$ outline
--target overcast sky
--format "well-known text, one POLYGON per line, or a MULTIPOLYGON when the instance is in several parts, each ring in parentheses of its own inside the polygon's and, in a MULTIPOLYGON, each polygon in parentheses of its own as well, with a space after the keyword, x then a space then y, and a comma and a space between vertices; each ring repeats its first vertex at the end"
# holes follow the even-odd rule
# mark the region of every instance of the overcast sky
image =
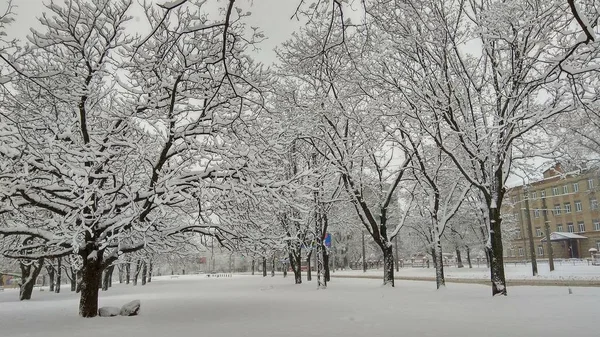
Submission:
MULTIPOLYGON (((294 19, 290 19, 299 3, 295 0, 237 0, 235 5, 244 9, 244 11, 251 11, 252 15, 246 19, 247 27, 254 26, 259 27, 265 34, 269 38, 261 44, 261 51, 256 56, 257 59, 266 63, 272 63, 275 59, 275 54, 272 49, 289 38, 291 34, 300 24, 294 19)), ((13 4, 17 6, 14 11, 16 14, 15 21, 8 27, 7 34, 11 37, 23 39, 29 34, 29 28, 34 27, 39 28, 40 26, 36 18, 40 16, 43 11, 47 10, 43 4, 51 0, 13 0, 13 4)), ((228 1, 222 0, 208 0, 213 9, 219 6, 224 7, 228 1)), ((132 33, 138 32, 143 35, 144 25, 138 25, 132 24, 132 33)), ((0 9, 3 13, 7 7, 9 0, 0 0, 0 9)), ((167 2, 164 0, 155 0, 154 3, 162 3, 167 2)), ((56 3, 63 3, 65 0, 55 0, 56 3)), ((135 10, 131 15, 140 15, 135 10)), ((141 2, 141 0, 134 0, 134 3, 141 2)), ((214 15, 219 15, 216 11, 214 15)))

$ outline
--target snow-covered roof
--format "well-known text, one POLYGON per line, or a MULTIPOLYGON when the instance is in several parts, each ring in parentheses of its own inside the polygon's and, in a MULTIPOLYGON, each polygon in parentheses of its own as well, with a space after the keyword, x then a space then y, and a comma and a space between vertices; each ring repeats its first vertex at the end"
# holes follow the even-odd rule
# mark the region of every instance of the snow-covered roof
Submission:
MULTIPOLYGON (((567 232, 552 232, 550 235, 550 240, 552 241, 556 241, 572 239, 586 239, 587 237, 578 234, 567 232)), ((545 238, 544 238, 540 241, 544 241, 547 239, 545 238)))

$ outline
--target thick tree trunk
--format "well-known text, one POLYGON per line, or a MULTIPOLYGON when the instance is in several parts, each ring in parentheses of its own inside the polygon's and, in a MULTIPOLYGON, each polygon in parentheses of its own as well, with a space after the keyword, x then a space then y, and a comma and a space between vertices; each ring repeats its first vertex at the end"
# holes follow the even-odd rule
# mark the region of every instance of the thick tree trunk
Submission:
POLYGON ((153 264, 151 259, 148 263, 148 277, 147 282, 150 283, 152 282, 153 264))
POLYGON ((262 260, 262 267, 263 277, 266 277, 267 275, 267 264, 266 257, 263 257, 262 260))
POLYGON ((102 273, 102 258, 103 253, 99 252, 95 258, 91 258, 88 256, 84 256, 81 272, 82 277, 80 286, 81 290, 79 309, 79 313, 81 317, 95 317, 98 313, 98 297, 99 289, 98 285, 101 283, 102 273))
POLYGON ((26 300, 30 300, 32 295, 36 280, 40 273, 43 268, 44 260, 43 258, 36 261, 32 261, 28 264, 19 263, 20 265, 22 276, 22 283, 20 287, 19 298, 21 301, 26 300))
POLYGON ((55 288, 55 270, 54 266, 50 264, 51 265, 46 266, 47 271, 49 279, 49 290, 50 292, 54 292, 55 288))
POLYGON ((465 246, 467 256, 467 260, 469 268, 473 268, 472 265, 471 257, 470 252, 470 248, 469 246, 465 246))
POLYGON ((55 293, 60 293, 61 286, 62 280, 62 259, 60 256, 57 260, 56 280, 55 291, 55 293))
POLYGON ((382 249, 383 253, 384 261, 383 266, 384 270, 383 283, 385 285, 390 285, 393 287, 395 286, 394 279, 394 261, 393 248, 391 245, 387 245, 382 249))
POLYGON ((458 268, 463 268, 464 266, 462 260, 460 248, 456 247, 457 265, 458 268))
POLYGON ((147 281, 147 263, 148 262, 144 261, 142 263, 142 275, 141 282, 142 280, 142 285, 146 285, 147 281))
POLYGON ((301 270, 301 255, 299 254, 295 254, 289 253, 289 256, 290 264, 292 268, 294 275, 295 284, 300 284, 302 283, 301 270))
POLYGON ((126 284, 129 284, 130 282, 131 275, 130 270, 131 265, 128 261, 125 265, 125 272, 126 284))
POLYGON ((306 260, 307 262, 307 281, 312 281, 312 277, 311 262, 311 254, 309 254, 306 260))
POLYGON ((254 275, 255 275, 255 259, 252 259, 251 270, 251 274, 254 275))
POLYGON ((503 257, 502 237, 501 230, 501 214, 499 208, 490 208, 490 241, 491 245, 490 256, 490 274, 492 285, 492 296, 506 296, 507 294, 503 257))
POLYGON ((274 277, 275 275, 275 262, 276 260, 275 255, 273 255, 271 269, 271 276, 274 277))

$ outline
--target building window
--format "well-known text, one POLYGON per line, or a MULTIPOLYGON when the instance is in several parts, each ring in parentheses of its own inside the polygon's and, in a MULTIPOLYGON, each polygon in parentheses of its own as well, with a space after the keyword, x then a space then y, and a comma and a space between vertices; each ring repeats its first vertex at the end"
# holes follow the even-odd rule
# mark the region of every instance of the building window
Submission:
POLYGON ((563 194, 567 194, 569 193, 568 189, 568 185, 564 185, 563 188, 563 194))
POLYGON ((563 230, 563 226, 562 224, 558 224, 557 227, 557 232, 562 232, 563 230))
POLYGON ((539 218, 540 214, 540 210, 539 209, 535 209, 534 212, 534 216, 535 218, 539 218))
POLYGON ((574 227, 573 223, 569 223, 567 224, 568 228, 568 231, 569 233, 573 233, 574 231, 574 227))
POLYGON ((535 199, 533 200, 537 199, 537 192, 535 191, 533 192, 532 193, 532 199, 535 199))
POLYGON ((588 179, 588 189, 590 189, 590 190, 594 188, 594 182, 593 178, 589 178, 591 179, 588 179))
POLYGON ((515 257, 515 253, 514 249, 511 248, 510 251, 510 255, 511 257, 515 257))
POLYGON ((576 194, 579 190, 579 186, 578 183, 573 183, 573 190, 576 194))
POLYGON ((571 207, 570 203, 565 203, 564 205, 565 213, 571 213, 571 207))
POLYGON ((516 231, 516 235, 517 239, 522 239, 521 233, 521 229, 517 229, 516 231))
POLYGON ((596 241, 596 243, 597 247, 595 247, 599 250, 597 251, 600 251, 600 241, 596 241))
POLYGON ((556 204, 555 206, 554 204, 554 215, 560 215, 561 213, 561 208, 560 204, 556 204))
POLYGON ((590 206, 592 210, 597 210, 598 208, 598 200, 596 199, 590 199, 590 206))
POLYGON ((546 194, 545 196, 545 190, 543 190, 539 193, 541 194, 541 198, 545 198, 546 194))
POLYGON ((596 231, 600 231, 600 221, 596 220, 594 222, 594 230, 596 231))
POLYGON ((553 187, 552 190, 554 196, 559 195, 559 188, 557 187, 553 187))
POLYGON ((575 201, 575 204, 576 212, 581 212, 582 210, 582 206, 581 201, 575 201))
POLYGON ((585 232, 585 226, 584 222, 580 222, 578 223, 579 231, 580 232, 585 232))
POLYGON ((524 256, 524 249, 521 247, 519 247, 518 250, 519 256, 522 257, 524 256))
POLYGON ((540 227, 536 227, 535 229, 536 235, 537 237, 541 237, 542 236, 542 232, 540 227))
POLYGON ((542 245, 539 245, 537 248, 538 256, 543 256, 544 254, 544 250, 542 245))

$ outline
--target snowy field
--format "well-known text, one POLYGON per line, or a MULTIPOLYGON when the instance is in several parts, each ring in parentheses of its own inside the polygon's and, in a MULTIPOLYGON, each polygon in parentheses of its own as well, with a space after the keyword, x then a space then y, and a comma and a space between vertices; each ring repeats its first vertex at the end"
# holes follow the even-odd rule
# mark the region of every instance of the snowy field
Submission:
POLYGON ((314 281, 297 286, 282 277, 238 276, 231 278, 209 279, 199 275, 172 279, 168 277, 158 278, 143 288, 116 284, 110 291, 101 294, 100 306, 119 306, 133 299, 142 299, 141 316, 85 319, 77 317, 78 296, 68 291, 60 294, 36 291, 30 302, 18 302, 16 290, 0 291, 0 335, 13 337, 28 336, 60 337, 69 336, 142 336, 146 337, 197 336, 303 336, 397 336, 543 336, 598 336, 600 328, 597 320, 600 310, 600 288, 575 288, 571 296, 565 287, 511 287, 507 298, 490 298, 490 287, 470 284, 449 284, 446 289, 437 292, 431 282, 398 281, 396 288, 381 287, 379 280, 361 279, 334 279, 327 290, 316 290, 314 281))
MULTIPOLYGON (((545 280, 587 280, 600 281, 600 266, 581 264, 574 265, 573 263, 565 262, 560 263, 556 262, 554 271, 550 273, 548 263, 538 263, 538 277, 532 277, 531 264, 505 264, 505 271, 508 280, 534 280, 538 279, 545 280)), ((444 271, 446 279, 475 279, 488 280, 490 276, 489 271, 484 265, 479 268, 475 266, 471 269, 467 267, 463 268, 449 267, 445 267, 444 271)), ((395 272, 395 276, 400 277, 435 277, 435 270, 431 264, 431 268, 400 268, 399 272, 395 272)), ((339 270, 334 273, 340 275, 355 276, 366 275, 361 270, 339 270)), ((368 270, 366 274, 376 276, 382 277, 384 271, 380 270, 368 270)))

